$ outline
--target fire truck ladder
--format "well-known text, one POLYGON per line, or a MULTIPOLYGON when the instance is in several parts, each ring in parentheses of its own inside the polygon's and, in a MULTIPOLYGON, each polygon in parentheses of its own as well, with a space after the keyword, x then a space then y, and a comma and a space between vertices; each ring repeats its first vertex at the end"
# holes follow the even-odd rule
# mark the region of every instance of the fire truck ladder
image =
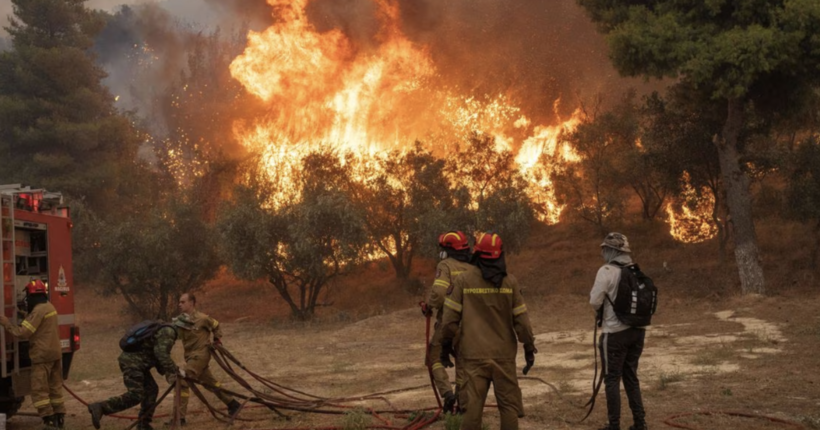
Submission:
MULTIPOLYGON (((2 294, 0 294, 0 308, 7 317, 16 322, 18 293, 15 282, 16 276, 14 211, 14 194, 6 190, 0 190, 0 244, 2 248, 2 264, 0 264, 0 279, 2 279, 2 294)), ((0 377, 4 378, 19 372, 20 357, 19 352, 19 340, 12 336, 11 347, 7 342, 7 333, 5 329, 0 329, 0 377), (13 367, 9 370, 9 361, 13 362, 13 367), (9 354, 13 356, 9 359, 9 354)))

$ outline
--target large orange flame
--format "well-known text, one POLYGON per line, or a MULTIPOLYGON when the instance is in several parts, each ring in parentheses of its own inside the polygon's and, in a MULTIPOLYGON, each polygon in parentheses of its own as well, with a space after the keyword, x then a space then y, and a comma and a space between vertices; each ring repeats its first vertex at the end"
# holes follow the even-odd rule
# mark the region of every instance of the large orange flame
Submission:
POLYGON ((557 223, 561 208, 556 205, 549 180, 550 165, 557 157, 563 162, 573 161, 575 156, 557 139, 562 132, 574 128, 578 121, 576 117, 556 126, 534 126, 504 94, 461 95, 434 84, 437 72, 426 48, 413 43, 401 32, 398 0, 374 0, 381 26, 374 47, 358 47, 339 30, 319 33, 308 20, 305 9, 308 0, 267 0, 277 12, 277 22, 263 32, 250 32, 247 49, 230 65, 232 75, 269 106, 264 119, 251 123, 238 123, 233 126, 238 139, 251 151, 260 154, 263 165, 283 191, 274 200, 285 201, 292 190, 292 173, 301 156, 320 147, 333 148, 341 154, 352 153, 360 158, 370 158, 394 149, 408 148, 417 139, 436 146, 432 150, 442 153, 448 150, 447 143, 461 139, 474 132, 493 135, 499 150, 519 150, 516 159, 524 175, 530 180, 532 198, 549 209, 542 219, 557 223), (529 131, 531 136, 522 138, 529 131))

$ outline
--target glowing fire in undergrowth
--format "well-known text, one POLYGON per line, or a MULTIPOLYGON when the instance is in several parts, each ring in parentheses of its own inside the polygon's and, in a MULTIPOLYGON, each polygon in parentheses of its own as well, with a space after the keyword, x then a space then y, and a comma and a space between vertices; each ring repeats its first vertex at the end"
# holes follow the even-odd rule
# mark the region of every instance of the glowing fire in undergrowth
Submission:
POLYGON ((401 31, 398 0, 374 0, 381 26, 373 47, 357 46, 338 30, 319 33, 309 22, 305 10, 308 0, 267 0, 277 12, 277 22, 263 32, 250 32, 247 49, 230 66, 232 75, 268 105, 268 110, 260 121, 234 124, 234 131, 240 142, 260 157, 260 162, 270 179, 279 185, 272 202, 283 202, 293 198, 295 192, 294 179, 302 156, 318 149, 332 149, 341 155, 352 154, 363 163, 394 150, 409 149, 415 140, 421 140, 441 157, 451 150, 450 143, 461 141, 474 131, 494 136, 498 150, 518 150, 516 160, 531 185, 530 196, 545 208, 541 219, 552 223, 557 222, 561 209, 555 202, 549 179, 553 163, 574 161, 578 157, 559 142, 560 132, 573 129, 579 121, 576 116, 556 126, 534 126, 513 102, 503 95, 461 95, 434 83, 437 72, 426 49, 411 42, 401 31))
POLYGON ((683 189, 677 205, 668 204, 666 208, 668 222, 670 226, 670 233, 676 240, 686 243, 699 243, 711 239, 717 235, 718 229, 712 217, 715 201, 714 196, 708 188, 704 187, 699 191, 691 185, 691 180, 687 171, 681 178, 683 189))

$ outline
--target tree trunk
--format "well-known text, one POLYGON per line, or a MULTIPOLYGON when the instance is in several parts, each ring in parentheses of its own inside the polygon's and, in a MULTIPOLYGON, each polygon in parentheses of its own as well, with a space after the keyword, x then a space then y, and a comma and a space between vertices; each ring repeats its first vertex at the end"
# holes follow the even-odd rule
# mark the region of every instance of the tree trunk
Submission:
POLYGON ((817 263, 817 259, 820 252, 820 220, 818 220, 813 232, 815 237, 814 243, 815 243, 811 252, 810 259, 811 257, 811 267, 816 270, 818 266, 817 263))
POLYGON ((744 120, 743 114, 744 104, 742 99, 734 98, 728 100, 728 108, 727 119, 722 132, 723 136, 719 139, 715 139, 726 192, 727 204, 732 220, 735 245, 735 255, 743 294, 752 293, 765 294, 765 282, 752 214, 752 205, 750 187, 750 178, 742 169, 740 163, 739 136, 744 120))

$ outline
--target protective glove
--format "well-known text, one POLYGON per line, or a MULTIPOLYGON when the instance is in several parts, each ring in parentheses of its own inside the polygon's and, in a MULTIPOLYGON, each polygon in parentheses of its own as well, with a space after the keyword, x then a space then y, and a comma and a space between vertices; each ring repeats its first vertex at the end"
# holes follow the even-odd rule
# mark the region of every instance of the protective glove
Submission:
POLYGON ((166 381, 167 381, 169 385, 174 385, 176 382, 177 378, 177 374, 175 373, 169 373, 165 375, 166 381))
POLYGON ((454 365, 450 358, 451 355, 455 356, 452 346, 452 339, 443 339, 442 342, 442 347, 440 355, 440 361, 442 365, 446 368, 454 367, 454 365))
POLYGON ((424 302, 420 302, 419 304, 420 306, 422 315, 426 317, 432 316, 432 309, 424 302))
POLYGON ((598 328, 602 327, 603 317, 603 304, 596 312, 596 324, 598 328))
POLYGON ((525 346, 525 357, 526 365, 523 370, 523 375, 527 375, 530 370, 533 366, 535 361, 535 354, 538 352, 534 345, 525 346))
POLYGON ((186 373, 184 369, 180 368, 178 370, 179 374, 182 378, 186 378, 186 373))

